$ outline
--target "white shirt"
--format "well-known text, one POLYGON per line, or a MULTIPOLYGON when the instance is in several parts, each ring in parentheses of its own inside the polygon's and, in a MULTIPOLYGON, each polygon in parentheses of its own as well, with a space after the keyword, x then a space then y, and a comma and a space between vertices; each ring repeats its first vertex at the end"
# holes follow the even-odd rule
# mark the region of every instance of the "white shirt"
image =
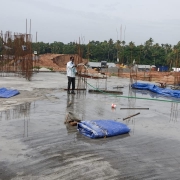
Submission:
POLYGON ((77 71, 75 67, 72 67, 76 65, 71 61, 70 60, 67 64, 67 76, 71 77, 75 77, 77 71))

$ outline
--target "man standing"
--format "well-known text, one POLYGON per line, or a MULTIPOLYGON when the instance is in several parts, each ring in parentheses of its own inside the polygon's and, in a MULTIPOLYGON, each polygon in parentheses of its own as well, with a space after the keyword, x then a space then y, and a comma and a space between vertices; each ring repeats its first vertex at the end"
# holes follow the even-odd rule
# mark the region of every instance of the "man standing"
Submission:
POLYGON ((72 56, 71 55, 70 60, 67 64, 67 70, 68 84, 68 89, 67 93, 70 94, 70 93, 74 94, 75 94, 74 89, 75 91, 75 77, 77 70, 76 69, 76 65, 74 63, 74 57, 72 56), (70 92, 70 89, 72 83, 72 91, 70 92))

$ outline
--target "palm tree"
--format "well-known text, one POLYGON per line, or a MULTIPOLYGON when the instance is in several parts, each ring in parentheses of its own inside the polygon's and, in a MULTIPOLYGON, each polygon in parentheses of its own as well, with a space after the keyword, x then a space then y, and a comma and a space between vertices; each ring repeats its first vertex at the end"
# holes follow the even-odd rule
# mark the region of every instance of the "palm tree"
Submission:
POLYGON ((168 55, 166 57, 166 61, 169 66, 169 70, 171 70, 173 65, 174 64, 175 64, 176 55, 176 51, 175 51, 168 53, 168 55))
POLYGON ((145 42, 145 46, 149 48, 153 45, 153 41, 154 42, 152 38, 151 38, 145 42))
POLYGON ((112 49, 113 44, 113 40, 110 38, 108 42, 109 47, 108 52, 108 60, 109 62, 109 58, 111 54, 110 53, 112 49))
POLYGON ((122 42, 123 47, 126 43, 125 41, 122 41, 122 42))
POLYGON ((156 63, 156 57, 157 57, 159 53, 159 49, 160 47, 158 43, 157 43, 153 45, 152 48, 152 55, 154 58, 154 66, 156 63))
POLYGON ((120 59, 119 54, 119 53, 121 46, 121 41, 119 40, 118 39, 115 45, 115 46, 117 53, 117 59, 120 59))
POLYGON ((139 63, 137 64, 140 64, 141 54, 143 49, 143 45, 140 45, 139 48, 140 49, 139 52, 139 63))
POLYGON ((165 46, 165 50, 166 54, 171 50, 171 45, 167 44, 163 45, 165 46))
POLYGON ((133 49, 135 45, 134 42, 131 41, 129 44, 129 46, 131 50, 131 64, 132 62, 132 55, 133 49))
POLYGON ((149 41, 149 45, 152 46, 154 41, 151 37, 148 41, 149 41))
POLYGON ((124 47, 126 43, 123 39, 122 43, 123 47, 123 54, 122 63, 124 63, 124 47))

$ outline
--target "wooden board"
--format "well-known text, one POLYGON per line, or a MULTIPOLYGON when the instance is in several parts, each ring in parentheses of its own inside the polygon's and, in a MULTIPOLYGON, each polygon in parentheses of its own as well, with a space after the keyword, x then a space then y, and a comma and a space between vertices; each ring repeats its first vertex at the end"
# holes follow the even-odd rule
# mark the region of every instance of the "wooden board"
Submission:
POLYGON ((103 90, 97 90, 91 89, 90 88, 89 93, 105 93, 118 94, 123 94, 123 92, 119 91, 103 90))

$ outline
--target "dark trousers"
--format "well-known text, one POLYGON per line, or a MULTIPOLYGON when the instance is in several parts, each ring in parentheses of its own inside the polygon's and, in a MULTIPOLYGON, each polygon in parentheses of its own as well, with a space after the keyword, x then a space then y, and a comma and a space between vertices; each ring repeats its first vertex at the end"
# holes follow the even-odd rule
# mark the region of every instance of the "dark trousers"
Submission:
POLYGON ((76 90, 75 89, 75 77, 69 77, 68 75, 68 91, 70 91, 71 83, 72 85, 72 91, 76 90))

